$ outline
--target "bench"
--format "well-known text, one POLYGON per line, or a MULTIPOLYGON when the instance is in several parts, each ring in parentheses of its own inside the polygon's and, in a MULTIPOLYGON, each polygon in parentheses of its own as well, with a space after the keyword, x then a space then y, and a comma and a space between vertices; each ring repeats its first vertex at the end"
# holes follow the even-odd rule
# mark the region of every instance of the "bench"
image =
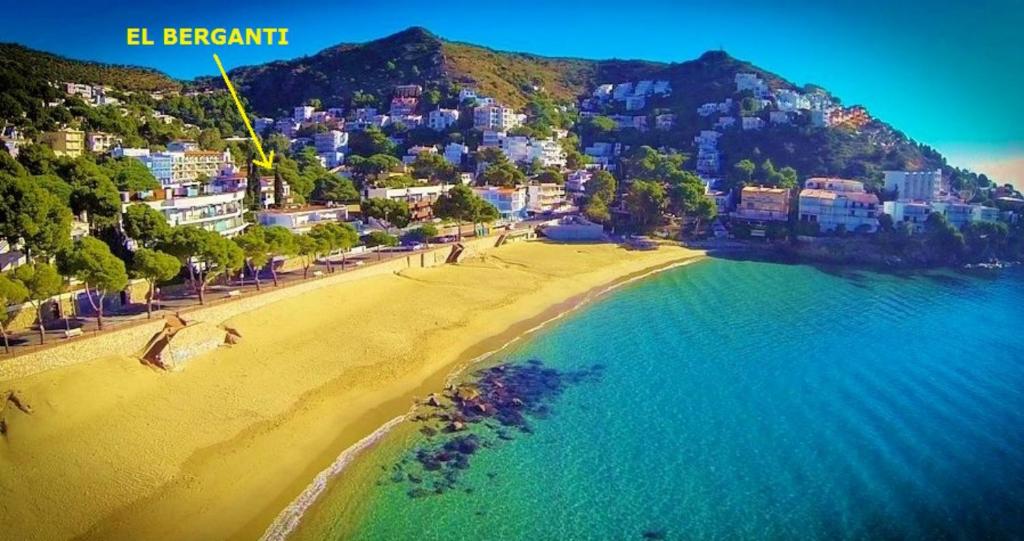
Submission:
POLYGON ((239 297, 242 295, 242 291, 235 289, 237 290, 233 290, 226 292, 226 297, 230 298, 234 298, 239 297))
POLYGON ((83 332, 81 328, 75 328, 71 329, 64 330, 64 338, 69 339, 75 337, 83 336, 83 332))

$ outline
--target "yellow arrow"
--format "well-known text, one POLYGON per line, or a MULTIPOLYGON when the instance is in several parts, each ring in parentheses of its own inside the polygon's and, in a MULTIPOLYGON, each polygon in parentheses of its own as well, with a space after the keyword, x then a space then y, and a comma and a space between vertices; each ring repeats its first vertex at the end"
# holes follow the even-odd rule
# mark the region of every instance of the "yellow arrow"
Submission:
POLYGON ((247 128, 260 156, 261 160, 253 160, 253 164, 271 170, 274 154, 272 150, 268 156, 264 153, 261 143, 250 123, 249 118, 217 54, 212 54, 229 91, 247 128))

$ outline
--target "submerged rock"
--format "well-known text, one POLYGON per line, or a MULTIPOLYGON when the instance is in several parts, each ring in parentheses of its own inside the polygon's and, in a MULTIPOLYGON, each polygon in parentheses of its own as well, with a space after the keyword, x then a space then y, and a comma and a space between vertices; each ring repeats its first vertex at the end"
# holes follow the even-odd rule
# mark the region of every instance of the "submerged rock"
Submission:
MULTIPOLYGON (((473 382, 447 386, 442 395, 430 394, 424 403, 432 408, 412 417, 413 422, 425 423, 419 431, 429 440, 409 456, 402 459, 403 464, 411 462, 408 467, 417 468, 416 472, 397 473, 394 477, 415 485, 430 486, 432 490, 413 486, 407 493, 412 499, 441 493, 455 488, 462 472, 470 467, 471 457, 499 442, 513 439, 513 433, 532 434, 531 420, 546 418, 553 414, 551 404, 568 386, 600 378, 603 368, 602 364, 578 371, 562 371, 547 367, 536 358, 523 363, 503 364, 478 370, 472 374, 473 382)), ((497 474, 489 472, 488 477, 493 479, 497 474)))

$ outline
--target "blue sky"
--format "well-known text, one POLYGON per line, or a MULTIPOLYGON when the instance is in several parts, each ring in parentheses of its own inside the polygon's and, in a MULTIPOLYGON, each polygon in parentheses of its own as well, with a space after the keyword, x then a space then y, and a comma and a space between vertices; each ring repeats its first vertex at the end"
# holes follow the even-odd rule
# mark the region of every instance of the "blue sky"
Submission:
POLYGON ((789 0, 761 1, 628 2, 597 0, 586 2, 402 2, 324 2, 294 3, 257 0, 231 6, 193 0, 166 1, 20 2, 0 0, 5 6, 0 24, 0 39, 79 58, 154 67, 181 79, 216 73, 210 54, 216 51, 228 67, 307 55, 337 43, 368 41, 417 24, 445 38, 503 49, 548 55, 593 58, 639 58, 664 61, 685 61, 718 47, 800 84, 810 82, 825 86, 849 104, 858 103, 919 141, 936 146, 956 163, 1001 172, 1000 178, 1024 184, 1024 45, 1016 33, 1024 29, 1024 0, 991 0, 914 2, 789 0), (125 42, 125 27, 148 26, 153 34, 164 26, 288 26, 290 46, 282 47, 128 47, 125 42))

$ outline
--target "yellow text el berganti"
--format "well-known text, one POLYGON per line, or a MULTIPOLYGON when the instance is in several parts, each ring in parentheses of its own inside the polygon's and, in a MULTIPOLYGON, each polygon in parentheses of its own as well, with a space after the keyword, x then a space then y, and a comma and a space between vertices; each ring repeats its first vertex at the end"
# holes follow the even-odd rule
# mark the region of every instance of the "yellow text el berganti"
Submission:
MULTIPOLYGON (((166 27, 161 29, 159 37, 161 46, 284 46, 289 44, 287 40, 288 28, 277 28, 271 27, 249 28, 166 27)), ((128 27, 126 31, 127 46, 153 46, 158 44, 147 27, 128 27)))

